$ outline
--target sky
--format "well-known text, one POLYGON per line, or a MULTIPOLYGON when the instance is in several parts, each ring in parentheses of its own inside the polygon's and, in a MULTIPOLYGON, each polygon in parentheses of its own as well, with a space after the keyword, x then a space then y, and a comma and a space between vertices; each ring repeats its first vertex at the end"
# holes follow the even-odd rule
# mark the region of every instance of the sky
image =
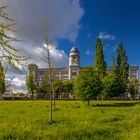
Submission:
MULTIPOLYGON (((31 57, 26 63, 34 63, 41 67, 47 67, 46 58, 45 59, 39 51, 43 51, 44 45, 44 35, 43 24, 45 19, 47 22, 48 35, 49 41, 49 45, 51 48, 51 56, 53 60, 54 67, 67 67, 68 63, 68 58, 70 49, 74 46, 77 47, 80 53, 80 62, 82 67, 86 65, 92 65, 94 60, 96 38, 98 37, 102 40, 104 48, 104 53, 106 61, 108 66, 110 66, 111 57, 113 54, 116 58, 116 51, 118 43, 121 42, 123 43, 128 57, 128 61, 130 65, 140 65, 140 60, 139 56, 140 46, 139 48, 140 41, 139 37, 140 37, 140 0, 58 0, 0 0, 0 4, 8 4, 10 8, 6 9, 10 16, 17 22, 15 27, 18 32, 12 36, 24 40, 15 44, 17 48, 22 50, 23 55, 31 57)), ((7 72, 7 78, 13 81, 14 92, 19 92, 25 90, 25 79, 26 71, 23 67, 19 66, 23 73, 7 72)))

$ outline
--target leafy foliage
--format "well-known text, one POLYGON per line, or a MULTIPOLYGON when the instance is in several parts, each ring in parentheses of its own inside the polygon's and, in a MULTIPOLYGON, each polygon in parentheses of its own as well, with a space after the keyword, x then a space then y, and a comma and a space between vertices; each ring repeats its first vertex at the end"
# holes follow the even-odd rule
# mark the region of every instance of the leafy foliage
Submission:
POLYGON ((70 80, 65 80, 63 83, 63 92, 68 93, 72 93, 73 91, 73 82, 70 80))
POLYGON ((118 76, 123 78, 123 79, 127 81, 129 74, 129 69, 128 58, 127 58, 125 50, 122 43, 120 43, 117 50, 117 72, 118 76))
POLYGON ((120 89, 120 94, 124 94, 122 93, 125 92, 127 87, 129 72, 129 66, 125 50, 122 43, 120 43, 117 50, 117 75, 122 84, 121 83, 121 87, 119 87, 120 89))
POLYGON ((108 74, 105 76, 104 77, 102 81, 103 81, 103 95, 110 98, 119 96, 120 87, 119 89, 120 85, 121 87, 120 83, 121 84, 119 80, 116 75, 112 74, 108 74))
POLYGON ((96 98, 97 96, 101 94, 102 90, 102 83, 100 79, 100 77, 98 73, 98 71, 91 67, 86 67, 82 69, 79 74, 74 81, 74 94, 81 99, 88 100, 96 98))
POLYGON ((60 94, 63 90, 63 84, 61 80, 53 80, 53 92, 56 94, 60 94))
POLYGON ((49 93, 49 81, 48 72, 47 70, 41 78, 40 87, 39 86, 40 92, 44 94, 44 98, 46 94, 49 93))
POLYGON ((32 94, 32 98, 33 100, 34 91, 36 88, 36 86, 33 74, 29 74, 31 75, 27 75, 26 78, 26 85, 29 93, 30 91, 32 94))
POLYGON ((139 85, 140 85, 137 79, 131 79, 130 81, 129 79, 127 90, 128 88, 128 91, 131 95, 133 97, 139 93, 139 85))
POLYGON ((103 50, 103 46, 101 40, 98 38, 96 41, 96 51, 94 61, 94 67, 98 70, 99 74, 103 76, 104 74, 105 76, 106 70, 106 63, 104 57, 103 50))
POLYGON ((114 56, 112 56, 111 61, 111 74, 116 75, 116 67, 115 60, 114 56))

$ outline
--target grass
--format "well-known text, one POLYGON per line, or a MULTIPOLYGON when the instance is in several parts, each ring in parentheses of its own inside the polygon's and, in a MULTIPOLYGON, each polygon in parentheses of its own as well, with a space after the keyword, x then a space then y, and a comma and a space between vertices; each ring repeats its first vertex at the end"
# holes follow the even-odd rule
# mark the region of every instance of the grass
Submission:
POLYGON ((48 123, 49 117, 49 101, 0 101, 0 140, 43 140, 140 140, 140 106, 138 101, 94 101, 90 102, 91 106, 87 106, 87 103, 80 101, 56 101, 56 108, 53 112, 53 118, 54 122, 51 124, 48 123))

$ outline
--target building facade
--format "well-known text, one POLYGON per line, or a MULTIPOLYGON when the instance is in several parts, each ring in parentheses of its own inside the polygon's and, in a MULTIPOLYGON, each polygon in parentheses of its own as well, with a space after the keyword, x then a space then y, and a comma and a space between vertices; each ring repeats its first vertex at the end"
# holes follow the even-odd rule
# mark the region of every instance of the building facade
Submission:
MULTIPOLYGON (((77 48, 73 47, 70 51, 69 56, 69 61, 68 68, 52 68, 53 77, 54 79, 65 80, 69 80, 67 79, 71 80, 74 79, 79 72, 80 68, 81 68, 80 65, 80 56, 79 52, 77 48)), ((42 75, 44 75, 48 70, 48 68, 37 68, 39 67, 35 64, 29 64, 28 67, 28 74, 33 74, 36 84, 39 85, 39 83, 41 80, 42 75)), ((139 76, 139 67, 137 66, 130 66, 129 71, 129 78, 132 79, 137 79, 137 80, 139 79, 138 74, 139 76)), ((108 72, 110 68, 107 68, 108 72)))
MULTIPOLYGON (((54 79, 65 80, 71 80, 75 78, 78 73, 80 69, 80 56, 79 52, 77 48, 73 47, 70 51, 69 58, 69 63, 68 68, 52 68, 52 74, 54 79)), ((33 74, 36 84, 38 85, 41 80, 42 75, 44 75, 46 71, 47 73, 48 69, 49 68, 37 68, 39 67, 35 64, 29 64, 28 67, 28 74, 33 74)))

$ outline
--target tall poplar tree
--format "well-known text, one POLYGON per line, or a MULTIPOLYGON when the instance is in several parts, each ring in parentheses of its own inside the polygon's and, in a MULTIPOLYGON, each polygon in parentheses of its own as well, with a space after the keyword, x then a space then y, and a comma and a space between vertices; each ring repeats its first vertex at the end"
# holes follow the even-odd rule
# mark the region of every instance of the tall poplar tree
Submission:
POLYGON ((94 61, 94 69, 95 67, 98 71, 100 75, 104 76, 106 72, 106 64, 103 52, 103 48, 102 41, 98 38, 97 37, 96 44, 96 51, 94 61))
POLYGON ((112 56, 111 61, 111 74, 115 75, 116 73, 116 67, 115 60, 114 56, 112 56))
POLYGON ((122 43, 119 43, 117 51, 117 76, 120 86, 118 87, 119 89, 119 94, 122 94, 126 91, 128 82, 129 70, 129 66, 128 61, 125 50, 122 43))
POLYGON ((117 51, 117 75, 124 80, 127 81, 129 74, 129 68, 128 59, 126 55, 126 52, 124 48, 122 43, 119 43, 117 51))

